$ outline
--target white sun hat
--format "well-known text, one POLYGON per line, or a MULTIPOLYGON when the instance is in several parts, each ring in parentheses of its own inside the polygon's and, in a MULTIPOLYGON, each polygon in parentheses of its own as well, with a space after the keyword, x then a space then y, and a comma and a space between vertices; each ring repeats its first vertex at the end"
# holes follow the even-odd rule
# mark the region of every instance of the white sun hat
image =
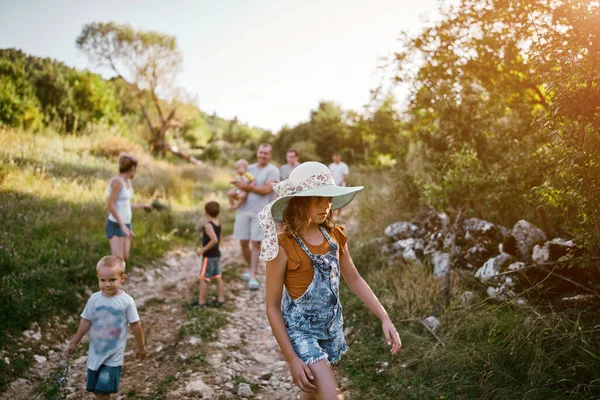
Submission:
POLYGON ((282 221, 284 212, 289 202, 292 197, 308 197, 312 196, 321 197, 332 197, 332 203, 331 210, 342 208, 351 202, 359 191, 363 189, 363 186, 353 187, 343 187, 337 186, 327 166, 317 162, 306 162, 297 166, 290 174, 289 178, 273 185, 273 189, 279 197, 264 207, 258 214, 259 223, 264 233, 264 238, 261 246, 260 261, 270 261, 277 256, 279 248, 275 221, 282 221))

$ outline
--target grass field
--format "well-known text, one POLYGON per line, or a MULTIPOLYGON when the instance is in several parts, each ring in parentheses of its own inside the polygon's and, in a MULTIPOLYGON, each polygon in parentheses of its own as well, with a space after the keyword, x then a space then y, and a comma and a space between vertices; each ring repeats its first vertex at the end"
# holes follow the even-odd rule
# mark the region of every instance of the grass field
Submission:
MULTIPOLYGON (((229 176, 227 171, 208 166, 196 167, 185 164, 177 165, 152 159, 136 144, 122 138, 97 136, 92 138, 49 134, 33 134, 9 130, 0 130, 0 348, 10 353, 21 331, 30 328, 32 322, 42 323, 51 317, 76 312, 85 301, 86 292, 97 290, 94 269, 97 260, 111 251, 104 235, 106 216, 106 192, 108 181, 117 172, 116 157, 123 150, 133 153, 140 159, 139 173, 133 181, 135 193, 134 202, 151 202, 155 197, 170 206, 171 211, 146 213, 140 210, 134 210, 133 225, 135 234, 129 266, 144 267, 169 249, 179 245, 196 243, 198 239, 197 229, 203 216, 203 203, 215 199, 225 206, 229 176)), ((26 369, 30 358, 23 354, 8 364, 0 357, 0 388, 26 369)), ((232 215, 225 212, 222 216, 225 235, 232 231, 232 215)))

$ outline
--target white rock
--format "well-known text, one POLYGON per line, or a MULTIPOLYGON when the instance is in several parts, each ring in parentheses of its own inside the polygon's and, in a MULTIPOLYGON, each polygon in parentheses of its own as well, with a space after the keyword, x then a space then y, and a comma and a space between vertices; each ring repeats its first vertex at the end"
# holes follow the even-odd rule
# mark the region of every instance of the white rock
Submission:
POLYGON ((532 224, 525 220, 521 220, 516 223, 511 232, 511 235, 515 238, 520 255, 520 261, 531 261, 531 253, 535 244, 546 240, 546 237, 543 231, 536 227, 532 224))
POLYGON ((200 393, 203 398, 212 398, 214 395, 214 391, 211 387, 204 383, 202 379, 197 377, 186 385, 185 390, 188 393, 200 393))
POLYGON ((42 337, 41 336, 41 332, 39 331, 27 330, 23 332, 23 334, 24 336, 31 340, 40 341, 42 337))
POLYGON ((10 365, 10 359, 7 357, 6 356, 3 360, 6 365, 10 365))
POLYGON ((422 250, 424 249, 424 241, 421 239, 407 238, 409 239, 404 239, 396 241, 392 246, 395 250, 403 250, 407 249, 422 250))
POLYGON ((497 256, 490 259, 480 268, 476 272, 474 276, 484 281, 498 274, 503 271, 503 269, 513 258, 510 254, 502 253, 497 256))
POLYGON ((417 256, 414 249, 410 248, 406 248, 402 253, 402 256, 404 260, 420 264, 420 261, 417 256))
POLYGON ((194 336, 190 336, 189 338, 188 336, 187 343, 188 343, 194 346, 198 345, 202 343, 202 340, 199 338, 194 336))
POLYGON ((439 327, 440 323, 441 323, 439 319, 433 316, 429 316, 424 320, 422 321, 433 331, 434 331, 439 327))
POLYGON ((437 251, 432 254, 433 273, 435 277, 443 276, 449 271, 451 263, 450 258, 450 254, 437 251))
POLYGON ((492 238, 498 240, 502 240, 502 231, 497 226, 490 222, 476 218, 470 218, 463 221, 463 227, 465 231, 465 240, 472 240, 478 237, 487 237, 492 238))
POLYGON ((233 390, 235 386, 233 382, 229 381, 225 383, 224 387, 228 390, 233 390))
POLYGON ((487 288, 487 292, 488 296, 492 298, 496 297, 497 289, 491 286, 487 288))
POLYGON ((43 356, 37 354, 33 356, 37 363, 44 364, 47 360, 47 358, 43 356))
POLYGON ((397 222, 392 224, 385 228, 384 233, 387 236, 392 238, 396 240, 405 239, 409 238, 415 235, 418 231, 418 227, 412 223, 406 222, 397 222))
POLYGON ((166 261, 165 261, 168 266, 172 268, 175 268, 179 266, 179 262, 176 259, 172 258, 167 258, 166 261))
POLYGON ((240 383, 238 386, 238 388, 237 395, 243 397, 252 397, 253 395, 253 393, 249 384, 245 383, 240 383))
POLYGON ((524 268, 525 267, 525 263, 521 262, 513 262, 515 263, 511 263, 508 267, 508 270, 519 270, 524 268))
POLYGON ((77 365, 82 365, 86 363, 87 361, 87 356, 81 356, 74 360, 74 364, 77 365))

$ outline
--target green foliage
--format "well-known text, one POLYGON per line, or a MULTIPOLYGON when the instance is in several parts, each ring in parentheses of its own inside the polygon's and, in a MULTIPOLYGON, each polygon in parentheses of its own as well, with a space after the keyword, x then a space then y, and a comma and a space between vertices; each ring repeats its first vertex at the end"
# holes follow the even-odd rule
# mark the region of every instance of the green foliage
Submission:
POLYGON ((412 85, 408 127, 422 144, 422 156, 429 168, 419 175, 418 180, 429 203, 451 212, 461 209, 470 214, 510 225, 520 218, 535 219, 535 205, 546 204, 552 223, 577 234, 578 243, 592 252, 596 251, 600 242, 600 140, 598 134, 600 126, 600 86, 597 82, 600 54, 600 15, 598 2, 573 3, 544 0, 524 1, 464 0, 444 13, 442 20, 414 37, 404 37, 402 50, 396 54, 398 80, 412 85), (565 214, 566 209, 578 210, 565 214))
POLYGON ((121 118, 117 111, 119 104, 113 85, 95 74, 70 68, 57 61, 30 56, 13 49, 0 50, 0 84, 2 92, 0 123, 9 126, 36 130, 41 127, 41 122, 52 125, 62 132, 69 133, 83 133, 90 126, 101 122, 109 125, 120 124, 121 118))

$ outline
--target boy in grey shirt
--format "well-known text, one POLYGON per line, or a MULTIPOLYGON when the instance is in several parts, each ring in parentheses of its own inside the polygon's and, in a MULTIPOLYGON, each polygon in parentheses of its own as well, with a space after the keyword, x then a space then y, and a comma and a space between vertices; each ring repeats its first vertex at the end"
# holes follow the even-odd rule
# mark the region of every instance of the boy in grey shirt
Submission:
POLYGON ((76 334, 64 353, 67 357, 73 354, 78 344, 86 333, 90 332, 90 342, 87 365, 87 380, 86 391, 95 393, 98 399, 109 400, 111 393, 117 393, 119 385, 127 337, 127 326, 130 325, 138 345, 137 356, 143 359, 147 354, 142 327, 135 303, 132 297, 119 288, 126 278, 125 271, 125 263, 121 258, 114 256, 105 256, 98 263, 96 267, 100 290, 90 297, 82 314, 80 324, 76 334))

